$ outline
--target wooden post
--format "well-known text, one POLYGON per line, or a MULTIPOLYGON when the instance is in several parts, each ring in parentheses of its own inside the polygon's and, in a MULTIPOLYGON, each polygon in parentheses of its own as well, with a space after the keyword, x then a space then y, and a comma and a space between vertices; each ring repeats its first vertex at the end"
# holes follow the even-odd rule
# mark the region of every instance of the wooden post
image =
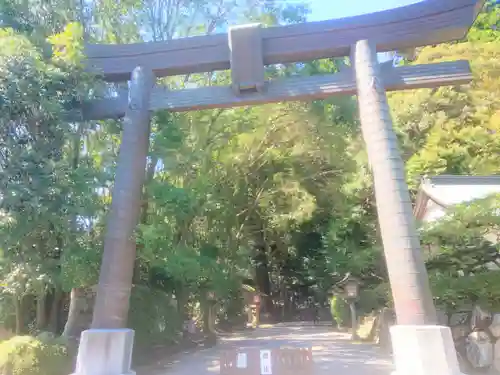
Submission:
POLYGON ((117 164, 115 182, 112 194, 112 202, 107 224, 104 246, 104 251, 92 324, 92 328, 121 328, 126 327, 136 251, 134 232, 138 222, 149 142, 150 130, 150 119, 149 102, 155 79, 152 71, 138 66, 132 73, 129 89, 128 105, 123 123, 123 132, 117 164))
POLYGON ((375 45, 365 40, 360 40, 353 48, 352 64, 355 70, 361 126, 373 175, 378 217, 398 324, 403 325, 437 324, 435 307, 434 307, 427 274, 416 229, 408 188, 405 179, 405 171, 392 124, 384 86, 380 74, 375 45))

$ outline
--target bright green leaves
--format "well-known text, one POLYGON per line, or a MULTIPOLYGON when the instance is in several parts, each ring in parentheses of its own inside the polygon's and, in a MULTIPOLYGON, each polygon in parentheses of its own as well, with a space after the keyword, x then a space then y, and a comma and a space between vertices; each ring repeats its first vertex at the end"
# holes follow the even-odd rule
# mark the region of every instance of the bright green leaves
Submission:
POLYGON ((0 99, 4 110, 0 116, 1 155, 0 159, 2 196, 0 206, 6 219, 0 227, 0 231, 7 265, 3 273, 9 285, 24 283, 24 293, 44 294, 47 286, 62 285, 66 289, 95 282, 99 259, 98 237, 90 229, 101 207, 96 189, 99 185, 99 175, 89 154, 82 153, 82 145, 89 129, 83 124, 69 124, 64 119, 65 111, 82 97, 91 80, 79 70, 82 57, 81 28, 78 24, 70 24, 63 33, 49 38, 57 47, 54 55, 50 58, 29 39, 10 30, 2 30, 0 37, 0 99))
POLYGON ((456 87, 444 87, 432 90, 417 90, 410 93, 402 92, 391 94, 390 100, 395 126, 401 140, 404 156, 407 161, 408 179, 412 188, 417 186, 421 176, 445 173, 454 174, 495 174, 500 172, 500 138, 496 129, 496 116, 500 109, 497 98, 500 93, 500 66, 498 62, 500 57, 500 49, 498 43, 486 43, 478 41, 474 43, 462 43, 444 46, 426 47, 419 54, 417 63, 439 62, 460 59, 467 59, 471 62, 474 78, 473 84, 456 87))
POLYGON ((61 62, 67 65, 70 65, 78 67, 83 67, 84 54, 83 35, 83 27, 77 23, 71 23, 66 26, 63 32, 52 36, 48 38, 53 47, 53 58, 55 62, 61 62))
POLYGON ((486 1, 486 11, 479 14, 474 25, 469 32, 467 38, 469 41, 476 42, 498 42, 500 39, 500 5, 497 1, 486 1))

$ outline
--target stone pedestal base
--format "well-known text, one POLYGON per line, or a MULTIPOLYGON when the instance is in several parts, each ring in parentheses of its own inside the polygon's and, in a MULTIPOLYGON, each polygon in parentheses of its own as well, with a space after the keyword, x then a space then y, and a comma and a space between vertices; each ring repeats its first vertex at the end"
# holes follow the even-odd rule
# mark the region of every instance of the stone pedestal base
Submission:
POLYGON ((132 354, 134 335, 134 331, 130 329, 90 329, 82 333, 78 351, 76 369, 73 375, 135 375, 136 373, 130 369, 131 365, 132 354))
POLYGON ((419 326, 395 325, 390 328, 393 350, 393 355, 395 367, 394 375, 427 375, 431 374, 442 375, 459 375, 461 374, 450 328, 445 326, 419 326))

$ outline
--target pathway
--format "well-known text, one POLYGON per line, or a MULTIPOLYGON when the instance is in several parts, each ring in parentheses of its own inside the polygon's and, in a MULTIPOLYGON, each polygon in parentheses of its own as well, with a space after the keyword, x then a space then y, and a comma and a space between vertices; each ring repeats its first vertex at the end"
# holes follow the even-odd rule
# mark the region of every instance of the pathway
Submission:
POLYGON ((156 364, 153 368, 145 369, 138 371, 138 375, 204 375, 219 374, 219 366, 218 361, 220 352, 226 349, 249 347, 270 348, 284 346, 313 346, 313 357, 316 369, 314 375, 389 375, 393 369, 390 358, 384 355, 376 348, 371 345, 350 342, 348 333, 331 332, 329 327, 321 326, 303 326, 278 324, 267 328, 260 328, 256 330, 233 335, 221 339, 217 347, 179 355, 168 361, 156 364))

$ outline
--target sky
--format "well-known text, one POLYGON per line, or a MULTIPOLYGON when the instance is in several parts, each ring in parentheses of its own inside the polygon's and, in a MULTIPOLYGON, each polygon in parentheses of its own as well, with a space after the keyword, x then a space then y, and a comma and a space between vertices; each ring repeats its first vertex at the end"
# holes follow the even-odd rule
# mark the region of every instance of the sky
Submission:
POLYGON ((309 0, 311 5, 312 12, 307 19, 310 21, 316 21, 353 16, 368 13, 399 7, 418 2, 420 0, 309 0))

